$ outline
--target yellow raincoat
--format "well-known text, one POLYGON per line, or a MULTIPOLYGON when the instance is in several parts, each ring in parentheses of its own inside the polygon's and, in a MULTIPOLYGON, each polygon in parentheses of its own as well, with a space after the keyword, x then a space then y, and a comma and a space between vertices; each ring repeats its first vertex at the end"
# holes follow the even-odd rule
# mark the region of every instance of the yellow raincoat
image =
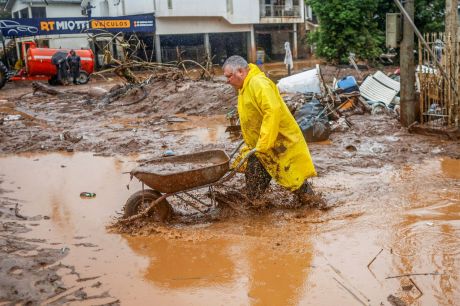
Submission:
POLYGON ((283 101, 275 84, 255 65, 249 64, 250 69, 242 87, 239 91, 238 102, 238 110, 243 137, 246 145, 240 152, 240 157, 249 150, 255 148, 257 157, 271 176, 282 186, 292 191, 299 189, 306 178, 317 176, 306 142, 299 127, 284 101, 283 101))

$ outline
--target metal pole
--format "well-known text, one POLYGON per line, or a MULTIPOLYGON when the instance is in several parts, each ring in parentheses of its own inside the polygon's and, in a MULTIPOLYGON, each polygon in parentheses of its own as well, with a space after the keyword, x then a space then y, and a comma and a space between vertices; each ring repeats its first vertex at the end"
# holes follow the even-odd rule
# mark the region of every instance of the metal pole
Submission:
POLYGON ((401 12, 404 16, 404 21, 409 23, 410 25, 413 29, 418 38, 423 45, 430 54, 430 55, 433 59, 437 67, 445 78, 448 79, 448 77, 437 58, 435 54, 431 49, 415 25, 412 19, 404 8, 398 0, 394 0, 394 2, 398 7, 401 12))
POLYGON ((298 37, 297 29, 297 25, 295 22, 293 25, 293 49, 292 56, 293 54, 293 59, 298 59, 298 45, 297 41, 298 37))
POLYGON ((162 63, 161 52, 161 43, 160 36, 159 34, 155 34, 155 43, 156 61, 158 63, 162 63))
MULTIPOLYGON (((456 88, 459 88, 458 73, 459 54, 458 51, 458 28, 459 24, 458 19, 458 10, 459 0, 446 0, 446 26, 445 26, 447 34, 450 34, 450 41, 451 45, 449 46, 450 50, 451 76, 454 81, 449 82, 456 88)), ((454 91, 449 104, 449 109, 448 113, 449 117, 449 124, 452 123, 457 127, 459 126, 458 120, 459 112, 459 102, 460 98, 456 92, 454 91)))
POLYGON ((403 39, 400 46, 400 59, 401 83, 400 104, 401 114, 400 118, 401 124, 406 128, 416 121, 415 98, 415 75, 414 52, 413 54, 414 46, 414 30, 408 20, 412 20, 414 13, 414 0, 405 0, 404 7, 408 17, 404 19, 403 28, 403 39))
POLYGON ((452 38, 452 42, 454 43, 459 40, 457 35, 458 30, 458 0, 446 0, 446 32, 450 33, 452 38))
POLYGON ((254 24, 250 25, 250 30, 248 40, 249 38, 249 52, 248 57, 250 61, 255 62, 256 62, 257 57, 256 52, 256 42, 255 37, 254 24))

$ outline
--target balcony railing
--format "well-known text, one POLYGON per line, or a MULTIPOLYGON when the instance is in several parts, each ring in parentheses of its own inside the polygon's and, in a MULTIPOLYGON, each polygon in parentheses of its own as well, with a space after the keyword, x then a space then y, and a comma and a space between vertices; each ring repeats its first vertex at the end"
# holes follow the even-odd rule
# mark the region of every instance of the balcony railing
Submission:
POLYGON ((288 7, 285 5, 262 5, 261 8, 260 17, 276 17, 274 18, 281 17, 301 17, 301 13, 300 6, 296 5, 288 7))

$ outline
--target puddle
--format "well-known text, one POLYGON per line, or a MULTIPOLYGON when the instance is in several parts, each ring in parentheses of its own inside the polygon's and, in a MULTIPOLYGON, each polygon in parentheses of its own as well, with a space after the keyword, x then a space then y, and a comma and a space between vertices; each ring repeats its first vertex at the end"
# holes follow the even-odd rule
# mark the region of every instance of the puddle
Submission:
POLYGON ((229 124, 228 120, 225 117, 225 115, 217 115, 204 118, 201 116, 180 116, 187 121, 173 123, 168 126, 168 133, 179 133, 190 139, 190 141, 197 142, 205 145, 219 142, 223 142, 229 138, 229 133, 226 132, 226 129, 229 124))
MULTIPOLYGON (((61 263, 75 266, 82 278, 98 276, 104 288, 124 304, 151 305, 153 300, 158 305, 372 305, 386 304, 389 294, 423 305, 454 305, 460 298, 460 263, 458 259, 460 243, 460 160, 445 158, 407 165, 399 169, 388 167, 377 169, 356 168, 346 172, 329 173, 317 179, 315 186, 336 206, 328 212, 280 210, 254 219, 240 218, 212 224, 160 228, 158 234, 146 237, 134 237, 108 233, 106 227, 130 195, 141 188, 138 182, 132 181, 128 190, 129 175, 121 173, 131 170, 135 164, 129 157, 123 159, 96 157, 86 153, 70 154, 34 154, 0 157, 1 188, 7 191, 0 196, 17 199, 21 206, 21 214, 27 216, 43 215, 51 218, 40 222, 24 237, 46 239, 43 245, 68 251, 61 263), (411 276, 423 294, 419 299, 414 292, 401 290, 401 278, 386 278, 405 274, 435 272, 442 274, 411 276), (95 198, 83 199, 78 195, 84 191, 97 193, 95 198), (368 270, 367 265, 375 258, 368 270)), ((185 128, 190 122, 173 123, 172 128, 185 128)), ((221 137, 218 129, 203 138, 221 137)), ((25 221, 29 225, 38 221, 25 221)))

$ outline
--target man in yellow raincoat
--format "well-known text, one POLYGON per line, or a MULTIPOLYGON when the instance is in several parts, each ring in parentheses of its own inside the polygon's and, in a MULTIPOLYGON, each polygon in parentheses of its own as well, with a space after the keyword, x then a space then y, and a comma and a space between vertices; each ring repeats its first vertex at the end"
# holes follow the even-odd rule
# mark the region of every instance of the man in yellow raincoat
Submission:
POLYGON ((310 199, 309 195, 314 193, 307 179, 317 175, 305 140, 297 123, 282 99, 276 86, 256 65, 249 64, 242 57, 234 55, 228 58, 223 65, 223 71, 228 83, 238 90, 238 112, 243 136, 246 146, 241 151, 242 155, 253 149, 257 152, 248 159, 245 173, 248 195, 253 199, 261 196, 268 186, 272 178, 279 184, 297 195, 302 203, 309 203, 310 199))

